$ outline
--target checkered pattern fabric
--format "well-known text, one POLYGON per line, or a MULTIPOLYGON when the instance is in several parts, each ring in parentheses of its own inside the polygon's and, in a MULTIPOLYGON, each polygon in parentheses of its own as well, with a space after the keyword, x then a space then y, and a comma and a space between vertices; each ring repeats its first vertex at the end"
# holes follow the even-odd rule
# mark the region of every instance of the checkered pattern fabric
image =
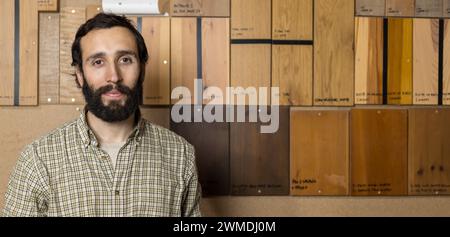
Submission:
POLYGON ((115 170, 107 153, 99 148, 99 144, 86 121, 86 114, 84 110, 78 119, 56 130, 27 146, 22 153, 11 176, 5 198, 5 206, 2 216, 107 216, 111 217, 128 216, 200 216, 199 204, 201 193, 195 161, 194 148, 181 137, 166 129, 150 123, 137 114, 138 122, 132 134, 119 152, 115 170))

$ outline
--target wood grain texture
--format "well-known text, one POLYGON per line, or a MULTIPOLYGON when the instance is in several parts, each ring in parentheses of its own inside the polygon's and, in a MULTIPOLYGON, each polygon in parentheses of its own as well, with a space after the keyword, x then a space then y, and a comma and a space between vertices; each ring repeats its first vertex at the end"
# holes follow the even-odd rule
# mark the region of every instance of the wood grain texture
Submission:
POLYGON ((279 94, 273 96, 278 96, 280 105, 292 105, 297 106, 301 105, 306 106, 311 106, 312 104, 313 81, 312 64, 313 46, 291 45, 272 45, 272 87, 279 87, 279 94))
POLYGON ((87 5, 86 8, 86 20, 93 18, 94 16, 101 12, 102 12, 102 6, 100 5, 87 5))
POLYGON ((266 104, 270 103, 270 93, 267 94, 269 98, 267 100, 259 101, 259 87, 270 87, 271 83, 271 45, 267 44, 231 44, 231 87, 237 88, 241 86, 244 90, 250 87, 254 87, 257 90, 253 91, 249 90, 245 95, 243 91, 237 91, 230 94, 234 99, 234 104, 243 105, 255 105, 259 102, 261 104, 266 104), (238 96, 246 96, 245 101, 237 100, 238 96), (257 98, 257 102, 250 100, 250 98, 257 98))
POLYGON ((409 186, 408 190, 410 195, 446 195, 450 194, 450 159, 447 158, 450 156, 450 126, 448 126, 450 119, 450 110, 439 108, 417 108, 409 110, 409 158, 408 162, 409 178, 409 186))
POLYGON ((207 17, 205 16, 212 17, 230 17, 230 0, 170 0, 171 10, 171 16, 200 16, 207 17))
POLYGON ((351 112, 351 121, 350 125, 351 137, 351 194, 355 196, 376 195, 407 195, 407 111, 403 109, 353 109, 351 112))
POLYGON ((442 17, 443 13, 443 0, 415 0, 415 17, 435 17, 437 18, 442 17))
POLYGON ((413 32, 413 91, 413 100, 414 104, 434 105, 438 105, 438 87, 439 65, 439 19, 414 19, 413 32))
POLYGON ((383 35, 383 18, 356 17, 355 20, 355 104, 383 104, 383 99, 383 35))
MULTIPOLYGON (((450 53, 444 53, 443 58, 443 100, 443 104, 446 105, 450 105, 450 53)), ((450 52, 450 25, 449 20, 447 18, 444 22, 444 52, 450 52)))
MULTIPOLYGON (((190 100, 193 104, 194 88, 194 80, 197 79, 197 65, 198 61, 197 52, 197 31, 201 30, 202 56, 201 79, 201 88, 197 90, 203 89, 199 93, 205 92, 210 88, 219 88, 223 94, 220 99, 218 94, 216 97, 204 96, 203 103, 223 104, 225 100, 224 96, 226 89, 229 85, 229 70, 230 66, 229 45, 229 19, 223 18, 202 18, 202 29, 197 28, 197 18, 172 18, 172 38, 171 42, 172 62, 172 73, 171 82, 172 90, 177 87, 184 86, 188 88, 191 92, 191 98, 190 100), (222 102, 216 102, 213 100, 221 100, 222 102)), ((176 99, 171 102, 173 103, 180 101, 176 99)))
POLYGON ((0 14, 1 18, 0 23, 0 52, 2 52, 3 57, 0 61, 0 105, 13 105, 14 103, 14 37, 14 20, 15 16, 14 9, 14 0, 5 0, 0 2, 0 14))
POLYGON ((312 40, 313 36, 313 0, 272 0, 272 38, 278 40, 312 40))
POLYGON ((415 12, 415 0, 386 0, 386 16, 390 16, 409 17, 413 17, 415 12))
POLYGON ((349 179, 349 109, 337 110, 313 110, 291 109, 290 143, 291 177, 291 195, 328 195, 341 196, 348 195, 349 179))
POLYGON ((412 60, 413 54, 413 19, 405 19, 397 18, 399 19, 390 18, 388 24, 388 76, 387 95, 388 104, 412 104, 412 74, 413 70, 412 68, 413 64, 412 60))
POLYGON ((79 7, 79 5, 65 6, 65 0, 61 0, 60 27, 60 104, 84 104, 84 98, 82 94, 81 89, 77 87, 74 74, 75 72, 75 68, 71 66, 72 61, 71 52, 71 47, 75 37, 76 32, 81 24, 85 23, 86 14, 85 7, 79 7))
POLYGON ((385 14, 385 4, 386 0, 356 0, 356 4, 355 8, 357 17, 358 16, 384 16, 385 14))
POLYGON ((317 0, 315 3, 315 11, 314 15, 315 19, 314 34, 314 105, 323 106, 351 106, 354 102, 354 5, 354 0, 317 0))
POLYGON ((231 0, 231 39, 271 39, 271 0, 231 0))
MULTIPOLYGON (((260 129, 261 123, 243 123, 235 122, 230 124, 230 149, 231 183, 231 193, 234 195, 289 195, 289 107, 279 107, 279 129, 276 133, 270 134, 261 134, 260 129)), ((249 111, 248 106, 245 110, 249 111)))
MULTIPOLYGON (((196 42, 197 28, 196 18, 172 18, 171 21, 171 83, 172 92, 177 87, 184 87, 188 88, 191 94, 190 98, 185 97, 181 99, 192 101, 189 103, 194 103, 194 80, 197 79, 197 46, 196 42)), ((172 99, 172 104, 173 104, 179 101, 178 99, 172 99)))
POLYGON ((38 6, 38 11, 49 12, 58 12, 59 10, 59 0, 37 0, 38 6))
MULTIPOLYGON (((205 121, 200 122, 190 122, 176 123, 171 120, 171 130, 183 137, 195 147, 196 160, 199 176, 199 180, 202 187, 202 194, 205 196, 228 195, 230 194, 230 180, 229 139, 229 123, 226 122, 218 122, 209 123, 205 121)), ((222 117, 224 121, 226 113, 224 112, 222 117)), ((192 112, 192 121, 193 121, 194 116, 192 112)), ((219 107, 225 111, 223 106, 219 107)), ((200 110, 200 114, 204 111, 200 110)))
POLYGON ((146 67, 146 74, 143 86, 143 105, 170 105, 170 18, 166 17, 142 17, 142 30, 141 34, 143 35, 147 48, 149 56, 149 60, 146 67))
POLYGON ((20 67, 19 97, 19 105, 29 106, 38 105, 38 47, 39 41, 38 36, 39 32, 38 29, 39 25, 38 8, 37 1, 20 0, 20 59, 19 63, 20 67))
POLYGON ((226 96, 226 88, 230 86, 230 20, 226 18, 202 18, 202 41, 203 49, 202 47, 203 90, 208 94, 204 94, 203 99, 204 104, 212 103, 213 104, 224 104, 226 101, 225 94, 226 96), (222 99, 219 95, 209 96, 209 90, 207 89, 213 87, 218 88, 222 91, 222 99))
POLYGON ((40 13, 39 44, 39 100, 40 104, 59 104, 59 47, 59 19, 60 21, 59 13, 40 13))

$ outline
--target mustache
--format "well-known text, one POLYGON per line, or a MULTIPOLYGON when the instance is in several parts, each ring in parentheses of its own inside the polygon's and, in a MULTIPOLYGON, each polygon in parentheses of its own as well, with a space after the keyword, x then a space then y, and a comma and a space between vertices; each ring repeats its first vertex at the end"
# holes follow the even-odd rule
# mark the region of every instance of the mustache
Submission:
POLYGON ((115 89, 116 90, 123 94, 127 95, 131 95, 132 93, 132 89, 122 84, 118 84, 114 85, 110 84, 105 86, 98 88, 100 89, 95 90, 95 95, 99 96, 103 94, 107 93, 115 89))

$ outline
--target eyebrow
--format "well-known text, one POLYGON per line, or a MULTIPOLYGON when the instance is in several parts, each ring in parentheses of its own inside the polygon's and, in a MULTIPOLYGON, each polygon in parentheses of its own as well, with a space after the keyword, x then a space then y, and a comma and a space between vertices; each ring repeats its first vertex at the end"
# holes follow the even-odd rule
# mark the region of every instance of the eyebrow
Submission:
MULTIPOLYGON (((133 51, 129 50, 120 50, 116 52, 116 54, 121 56, 126 55, 131 55, 137 58, 137 54, 133 51)), ((105 57, 106 55, 106 53, 102 52, 98 52, 88 57, 85 61, 85 62, 89 62, 91 60, 95 58, 101 57, 105 57)))

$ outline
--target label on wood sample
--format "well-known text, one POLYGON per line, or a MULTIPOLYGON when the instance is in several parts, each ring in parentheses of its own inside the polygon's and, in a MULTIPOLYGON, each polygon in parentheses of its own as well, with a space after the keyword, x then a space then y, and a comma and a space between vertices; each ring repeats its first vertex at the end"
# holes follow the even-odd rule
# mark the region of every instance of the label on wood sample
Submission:
POLYGON ((418 17, 441 17, 443 13, 442 9, 443 5, 443 1, 441 0, 416 0, 415 5, 416 3, 415 10, 415 16, 418 17))
POLYGON ((59 7, 58 4, 59 0, 37 0, 38 6, 38 10, 41 11, 49 11, 56 12, 60 9, 57 8, 59 7))
POLYGON ((386 15, 389 16, 409 17, 413 17, 414 16, 415 8, 414 6, 415 0, 386 0, 386 15))
POLYGON ((171 10, 172 16, 201 16, 222 17, 230 17, 230 0, 171 0, 171 10))
POLYGON ((355 6, 357 16, 384 16, 385 14, 385 0, 356 0, 356 8, 355 6))

